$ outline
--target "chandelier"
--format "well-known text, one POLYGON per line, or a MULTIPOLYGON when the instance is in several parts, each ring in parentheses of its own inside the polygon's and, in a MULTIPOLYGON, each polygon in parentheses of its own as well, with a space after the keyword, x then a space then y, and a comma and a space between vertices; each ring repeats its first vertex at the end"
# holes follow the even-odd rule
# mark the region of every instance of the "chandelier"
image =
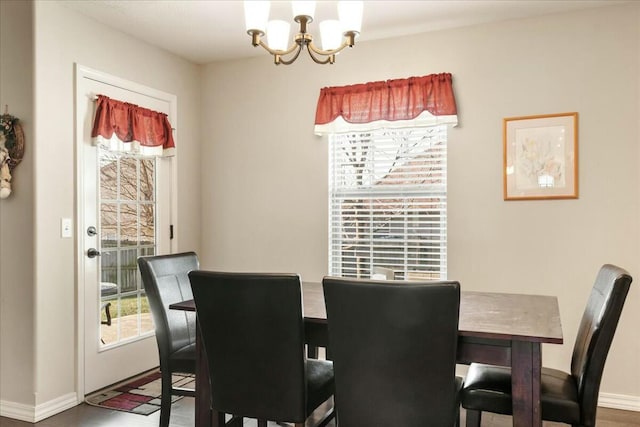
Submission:
POLYGON ((308 32, 307 25, 313 21, 315 10, 315 1, 292 1, 293 20, 299 24, 299 32, 294 36, 293 43, 289 46, 290 23, 282 20, 269 20, 270 1, 244 1, 245 20, 247 32, 252 37, 252 44, 255 48, 259 45, 273 55, 275 64, 290 65, 296 60, 305 46, 313 61, 319 64, 333 64, 337 53, 347 47, 352 47, 355 43, 355 38, 360 32, 362 20, 363 1, 338 1, 338 12, 339 20, 327 20, 320 22, 319 26, 321 39, 321 49, 313 43, 313 36, 308 32), (261 39, 266 35, 267 44, 261 39))

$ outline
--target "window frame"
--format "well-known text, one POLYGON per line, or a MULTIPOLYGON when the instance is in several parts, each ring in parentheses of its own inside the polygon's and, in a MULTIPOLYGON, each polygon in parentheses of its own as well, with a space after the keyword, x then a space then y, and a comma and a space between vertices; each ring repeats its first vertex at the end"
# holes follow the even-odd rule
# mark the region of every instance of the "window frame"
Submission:
POLYGON ((329 134, 329 159, 328 266, 330 275, 357 278, 394 278, 398 280, 445 280, 447 275, 447 125, 437 125, 426 127, 409 127, 329 134), (352 209, 353 224, 361 220, 364 226, 352 226, 351 231, 356 237, 349 239, 347 202, 351 200, 369 203, 368 207, 361 205, 352 209), (384 231, 377 224, 384 225, 385 207, 389 212, 386 231, 390 241, 395 240, 394 244, 384 245, 384 231), (353 243, 351 267, 345 259, 349 242, 353 243), (357 165, 362 169, 350 172, 344 172, 344 168, 357 165), (400 231, 400 221, 405 230, 400 231), (381 275, 373 270, 383 270, 381 275), (351 150, 348 155, 345 146, 351 150), (368 236, 364 231, 368 227, 368 236))

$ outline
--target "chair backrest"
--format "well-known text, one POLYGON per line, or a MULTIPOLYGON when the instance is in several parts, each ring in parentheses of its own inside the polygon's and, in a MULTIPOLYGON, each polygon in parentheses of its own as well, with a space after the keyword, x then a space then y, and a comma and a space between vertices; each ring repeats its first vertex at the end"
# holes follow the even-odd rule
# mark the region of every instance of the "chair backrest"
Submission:
POLYGON ((336 413, 339 427, 384 426, 451 426, 455 424, 457 409, 455 375, 460 295, 459 282, 427 282, 397 283, 325 277, 323 281, 329 333, 329 346, 334 364, 336 413))
POLYGON ((606 360, 632 279, 626 271, 618 267, 608 264, 601 267, 598 273, 580 324, 572 356, 571 372, 577 382, 581 411, 582 425, 594 427, 598 395, 603 371, 606 360))
POLYGON ((138 258, 138 264, 154 322, 157 342, 159 350, 161 369, 168 363, 168 356, 175 351, 196 341, 195 313, 177 310, 170 310, 168 305, 193 298, 189 281, 188 272, 199 269, 199 261, 195 252, 186 252, 176 254, 142 257, 138 258))
POLYGON ((275 420, 297 420, 306 418, 306 387, 301 282, 297 274, 261 274, 194 271, 189 273, 201 332, 209 366, 213 408, 221 412, 253 418, 275 420))

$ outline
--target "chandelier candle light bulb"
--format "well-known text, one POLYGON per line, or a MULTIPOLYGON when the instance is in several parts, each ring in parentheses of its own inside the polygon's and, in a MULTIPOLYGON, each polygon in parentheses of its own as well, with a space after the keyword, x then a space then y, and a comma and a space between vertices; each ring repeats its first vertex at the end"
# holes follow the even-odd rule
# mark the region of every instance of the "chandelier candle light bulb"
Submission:
POLYGON ((340 47, 342 39, 341 25, 339 20, 324 20, 319 25, 321 37, 321 43, 322 49, 327 51, 334 50, 340 47))
POLYGON ((289 40, 290 24, 285 21, 275 20, 269 21, 270 7, 270 1, 244 1, 245 21, 247 33, 251 36, 253 46, 261 46, 273 56, 275 64, 291 65, 297 58, 305 46, 313 61, 319 64, 333 64, 335 60, 335 55, 347 47, 352 47, 355 43, 355 38, 360 34, 362 22, 363 1, 338 1, 338 12, 339 20, 328 20, 320 23, 321 41, 322 48, 318 48, 313 42, 313 37, 308 31, 307 26, 314 20, 316 1, 292 1, 292 10, 295 22, 299 23, 299 31, 294 37, 292 45, 288 47, 289 40), (263 35, 267 37, 266 45, 262 40, 263 35), (286 59, 286 55, 292 55, 286 59))
POLYGON ((290 23, 282 20, 272 20, 267 23, 267 40, 269 48, 276 51, 284 51, 288 48, 288 44, 290 29, 290 23))
POLYGON ((261 35, 264 35, 266 31, 266 27, 270 11, 270 1, 245 1, 244 4, 245 20, 246 28, 248 33, 255 32, 261 33, 261 35))
POLYGON ((358 34, 360 33, 362 24, 363 6, 363 1, 338 1, 338 13, 339 19, 347 32, 354 32, 358 34))

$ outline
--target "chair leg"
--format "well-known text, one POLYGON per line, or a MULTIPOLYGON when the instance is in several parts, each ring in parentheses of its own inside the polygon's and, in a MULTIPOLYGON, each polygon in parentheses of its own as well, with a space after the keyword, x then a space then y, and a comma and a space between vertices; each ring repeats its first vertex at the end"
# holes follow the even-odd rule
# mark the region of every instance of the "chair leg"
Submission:
POLYGON ((480 427, 481 423, 481 411, 471 410, 466 409, 466 427, 480 427))
POLYGON ((260 427, 267 427, 267 420, 257 420, 257 426, 260 427))
POLYGON ((172 379, 171 372, 167 369, 161 372, 161 410, 159 427, 168 427, 170 418, 172 398, 171 394, 172 388, 172 379))

